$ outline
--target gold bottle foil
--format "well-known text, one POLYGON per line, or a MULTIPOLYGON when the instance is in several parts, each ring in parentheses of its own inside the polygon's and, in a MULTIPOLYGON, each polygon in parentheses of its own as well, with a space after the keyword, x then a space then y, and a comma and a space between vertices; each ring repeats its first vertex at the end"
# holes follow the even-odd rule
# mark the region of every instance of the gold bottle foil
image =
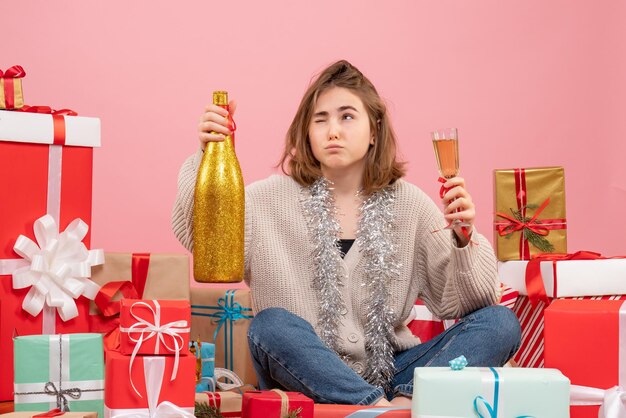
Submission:
MULTIPOLYGON (((244 264, 244 223, 245 193, 243 179, 239 163, 236 156, 231 135, 227 135, 224 141, 207 143, 199 169, 196 183, 193 215, 194 219, 194 277, 197 282, 220 283, 240 282, 243 278, 244 264)), ((226 92, 214 92, 214 104, 227 106, 228 100, 226 92)))
MULTIPOLYGON (((540 205, 549 197, 550 201, 547 207, 539 215, 538 219, 566 219, 564 168, 560 167, 525 168, 526 196, 527 204, 540 205)), ((494 170, 494 214, 500 212, 511 216, 511 209, 518 210, 515 174, 515 169, 494 170)), ((520 245, 521 231, 514 232, 509 237, 501 236, 494 229, 494 239, 497 258, 502 261, 513 260, 520 260, 520 245)), ((555 253, 567 253, 567 229, 551 229, 545 238, 553 244, 555 253)), ((531 244, 529 246, 530 252, 525 259, 529 259, 533 255, 541 252, 531 244)), ((532 217, 537 209, 527 208, 527 216, 532 217)), ((505 220, 496 216, 494 220, 494 224, 505 220)))

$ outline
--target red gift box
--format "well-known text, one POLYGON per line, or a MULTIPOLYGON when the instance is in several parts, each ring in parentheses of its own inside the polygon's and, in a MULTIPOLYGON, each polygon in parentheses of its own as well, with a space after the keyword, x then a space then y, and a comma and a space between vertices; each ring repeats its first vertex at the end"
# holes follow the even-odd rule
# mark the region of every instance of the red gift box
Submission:
POLYGON ((423 343, 442 333, 446 328, 444 325, 444 321, 434 316, 428 309, 421 300, 417 299, 411 313, 412 320, 407 325, 412 334, 420 338, 421 342, 423 343))
MULTIPOLYGON (((599 405, 604 398, 605 392, 616 386, 626 387, 626 302, 622 300, 555 300, 545 311, 545 367, 558 368, 571 380, 572 385, 584 386, 599 389, 599 397, 595 402, 599 405)), ((570 416, 577 418, 598 417, 599 406, 572 406, 570 416)), ((572 387, 572 393, 581 392, 579 388, 572 387)), ((622 411, 626 414, 626 405, 622 405, 622 411)), ((610 408, 605 404, 605 411, 610 408)))
MULTIPOLYGON (((544 367, 544 312, 547 306, 544 302, 538 301, 536 306, 533 307, 530 300, 527 296, 520 296, 517 301, 513 309, 519 319, 522 331, 520 347, 513 359, 519 367, 544 367)), ((626 299, 626 296, 588 296, 584 297, 556 299, 559 300, 591 300, 595 301, 606 300, 619 300, 626 299)), ((553 304, 552 299, 549 301, 553 304)))
POLYGON ((125 299, 121 302, 120 327, 120 350, 123 355, 140 354, 158 355, 169 354, 188 354, 191 309, 189 301, 177 300, 151 300, 125 299))
POLYGON ((384 407, 353 405, 321 404, 315 404, 314 411, 314 418, 357 418, 361 417, 366 418, 380 417, 389 418, 411 418, 411 412, 410 408, 384 407))
POLYGON ((105 367, 105 418, 114 418, 130 414, 134 417, 144 417, 148 418, 156 414, 162 413, 185 418, 194 418, 195 382, 195 372, 196 358, 190 355, 180 356, 177 371, 174 356, 145 356, 137 357, 132 366, 130 357, 115 351, 108 351, 105 367))
POLYGON ((298 392, 285 392, 277 390, 272 390, 268 391, 248 391, 243 394, 242 405, 242 418, 281 418, 287 412, 302 408, 298 416, 301 418, 313 418, 314 414, 314 405, 313 400, 298 392))
MULTIPOLYGON (((40 142, 48 140, 28 135, 34 134, 49 133, 51 144, 54 130, 57 143, 63 143, 66 116, 0 111, 0 175, 0 192, 5 197, 0 207, 0 297, 3 301, 0 313, 0 371, 0 400, 11 400, 13 385, 13 336, 49 333, 67 333, 88 332, 88 300, 81 296, 76 299, 77 316, 64 322, 53 309, 44 308, 43 313, 33 316, 23 310, 22 303, 33 287, 14 289, 12 273, 23 260, 13 249, 17 239, 21 234, 37 243, 33 228, 37 219, 49 213, 61 231, 65 231, 74 219, 79 218, 88 226, 91 222, 92 164, 92 147, 52 145, 27 142, 40 142), (21 134, 22 125, 29 134, 16 139, 7 133, 14 132, 21 134)), ((73 128, 67 132, 75 137, 74 145, 81 140, 73 128)), ((88 231, 82 241, 89 248, 90 236, 88 231)), ((97 137, 99 144, 99 121, 97 119, 97 137)), ((93 144, 92 138, 87 138, 93 144)))

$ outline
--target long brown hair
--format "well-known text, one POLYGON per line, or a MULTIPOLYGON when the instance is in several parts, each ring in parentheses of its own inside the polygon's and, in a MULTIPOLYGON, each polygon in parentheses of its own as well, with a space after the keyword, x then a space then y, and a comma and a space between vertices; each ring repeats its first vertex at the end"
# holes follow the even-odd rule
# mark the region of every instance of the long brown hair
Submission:
POLYGON ((393 183, 405 174, 405 163, 397 160, 397 140, 387 113, 385 104, 372 83, 354 66, 347 61, 341 60, 332 64, 322 71, 309 86, 302 99, 286 136, 285 146, 279 165, 284 173, 291 176, 295 181, 304 186, 309 186, 322 176, 320 164, 313 154, 309 141, 308 131, 316 101, 321 93, 332 87, 340 87, 348 89, 361 99, 369 117, 370 129, 374 136, 374 143, 367 152, 363 182, 363 193, 369 195, 393 183))

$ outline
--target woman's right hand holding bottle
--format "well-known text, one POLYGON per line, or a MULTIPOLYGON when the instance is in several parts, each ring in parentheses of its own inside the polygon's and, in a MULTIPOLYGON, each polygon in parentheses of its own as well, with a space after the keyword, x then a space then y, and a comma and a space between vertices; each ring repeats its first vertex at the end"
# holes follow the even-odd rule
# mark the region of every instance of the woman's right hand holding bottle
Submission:
POLYGON ((234 127, 232 124, 232 116, 234 115, 236 107, 236 102, 232 100, 229 103, 229 111, 223 108, 214 104, 210 104, 206 106, 205 111, 202 115, 198 126, 199 138, 201 149, 205 149, 206 143, 223 141, 226 135, 232 134, 234 127))

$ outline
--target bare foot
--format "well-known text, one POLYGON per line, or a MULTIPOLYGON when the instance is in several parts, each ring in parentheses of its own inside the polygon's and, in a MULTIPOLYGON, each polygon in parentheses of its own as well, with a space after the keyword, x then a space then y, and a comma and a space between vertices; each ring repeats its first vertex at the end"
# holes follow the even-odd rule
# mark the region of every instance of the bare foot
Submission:
POLYGON ((388 401, 388 400, 383 397, 378 402, 373 405, 376 406, 392 406, 392 403, 388 401))
POLYGON ((412 401, 412 399, 404 396, 397 396, 389 403, 394 406, 405 407, 411 407, 412 401))

